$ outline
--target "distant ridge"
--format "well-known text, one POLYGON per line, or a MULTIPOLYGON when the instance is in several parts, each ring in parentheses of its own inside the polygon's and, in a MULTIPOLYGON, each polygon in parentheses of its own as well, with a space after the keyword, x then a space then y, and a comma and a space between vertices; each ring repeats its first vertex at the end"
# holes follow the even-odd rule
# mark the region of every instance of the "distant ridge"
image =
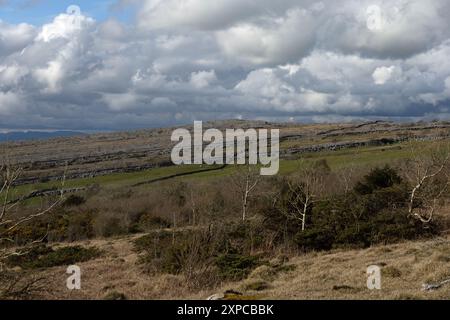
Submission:
POLYGON ((14 132, 0 133, 0 143, 3 142, 14 141, 14 142, 18 141, 41 140, 60 137, 69 137, 76 136, 85 135, 85 133, 73 131, 54 131, 50 132, 46 131, 12 131, 14 132))

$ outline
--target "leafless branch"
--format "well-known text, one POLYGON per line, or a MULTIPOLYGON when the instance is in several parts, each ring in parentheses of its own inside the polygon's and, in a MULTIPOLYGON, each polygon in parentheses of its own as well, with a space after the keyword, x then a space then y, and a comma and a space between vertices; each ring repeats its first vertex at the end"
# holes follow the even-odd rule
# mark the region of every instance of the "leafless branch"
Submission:
MULTIPOLYGON (((23 215, 24 214, 18 214, 17 210, 13 210, 23 201, 19 200, 11 205, 9 202, 14 185, 22 172, 22 168, 13 166, 9 160, 2 160, 4 161, 0 166, 0 177, 1 181, 0 196, 1 201, 0 214, 0 244, 6 242, 15 242, 10 238, 11 233, 24 224, 39 218, 50 213, 64 201, 64 197, 65 171, 61 180, 61 188, 58 193, 58 197, 43 209, 23 215)), ((0 266, 5 259, 12 255, 4 249, 0 248, 0 266)), ((43 241, 44 238, 27 243, 30 245, 43 241)))

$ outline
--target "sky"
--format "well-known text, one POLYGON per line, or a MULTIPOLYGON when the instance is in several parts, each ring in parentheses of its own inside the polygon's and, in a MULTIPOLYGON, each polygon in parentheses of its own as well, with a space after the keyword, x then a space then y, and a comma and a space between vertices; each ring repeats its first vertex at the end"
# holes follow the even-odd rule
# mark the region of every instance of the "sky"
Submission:
POLYGON ((300 122, 331 122, 372 120, 376 119, 403 121, 450 119, 450 2, 446 0, 323 0, 319 2, 311 0, 101 0, 94 1, 36 0, 0 0, 0 128, 23 129, 116 130, 156 127, 191 123, 196 120, 247 119, 300 122))

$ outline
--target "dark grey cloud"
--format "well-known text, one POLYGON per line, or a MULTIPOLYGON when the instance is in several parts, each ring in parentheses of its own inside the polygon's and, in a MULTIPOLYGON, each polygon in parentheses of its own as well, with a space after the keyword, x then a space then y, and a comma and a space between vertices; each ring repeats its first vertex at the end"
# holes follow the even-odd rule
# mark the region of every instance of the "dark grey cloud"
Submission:
POLYGON ((148 0, 141 2, 126 0, 118 2, 118 6, 132 3, 139 7, 135 22, 127 24, 111 19, 100 23, 83 15, 75 24, 72 15, 60 14, 51 23, 41 26, 0 23, 0 127, 20 128, 119 129, 155 126, 190 122, 195 119, 247 118, 273 120, 335 121, 368 118, 416 119, 420 117, 445 118, 450 114, 450 48, 449 3, 445 0, 396 0, 392 1, 374 0, 315 1, 193 0, 148 0), (380 11, 374 21, 374 4, 380 11))

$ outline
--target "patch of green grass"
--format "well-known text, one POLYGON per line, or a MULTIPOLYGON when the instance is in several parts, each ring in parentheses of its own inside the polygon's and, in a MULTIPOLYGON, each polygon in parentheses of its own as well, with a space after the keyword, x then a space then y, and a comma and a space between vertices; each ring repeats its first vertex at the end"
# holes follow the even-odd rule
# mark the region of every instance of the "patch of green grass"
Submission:
MULTIPOLYGON (((298 169, 301 159, 307 162, 321 160, 325 159, 332 170, 338 170, 352 165, 357 166, 379 166, 394 161, 408 158, 410 154, 407 144, 395 144, 390 146, 364 147, 334 151, 327 151, 298 155, 298 160, 281 160, 279 175, 285 175, 290 174, 298 169)), ((113 188, 129 187, 136 184, 177 174, 187 173, 211 168, 210 166, 202 165, 184 165, 182 166, 174 166, 150 169, 138 172, 126 173, 118 173, 90 178, 77 179, 73 179, 65 181, 65 188, 86 187, 97 184, 103 187, 107 186, 113 188)), ((236 166, 230 165, 220 170, 200 172, 190 175, 174 178, 172 180, 196 180, 216 178, 230 175, 236 170, 236 166)), ((62 185, 57 181, 50 181, 50 182, 19 186, 12 190, 10 198, 17 198, 33 191, 54 188, 58 188, 62 185)), ((426 146, 427 142, 420 142, 419 146, 426 146)), ((36 199, 31 199, 30 203, 36 202, 36 199)), ((151 186, 151 184, 142 186, 144 188, 151 186)))
MULTIPOLYGON (((181 166, 174 166, 150 169, 138 172, 126 173, 118 173, 90 178, 76 179, 65 180, 64 188, 71 188, 86 187, 97 184, 101 186, 106 186, 116 188, 131 186, 135 184, 144 182, 173 175, 207 169, 205 166, 202 167, 198 165, 185 165, 181 166)), ((52 189, 52 188, 56 189, 61 188, 61 182, 55 181, 50 182, 31 184, 15 187, 10 194, 10 199, 14 199, 30 193, 37 190, 52 189)), ((208 176, 208 172, 204 173, 198 173, 198 175, 208 176)))
POLYGON ((298 169, 301 161, 310 162, 325 159, 332 170, 337 170, 354 165, 354 166, 381 165, 397 160, 406 159, 409 155, 409 151, 400 145, 393 145, 395 146, 383 147, 367 147, 334 151, 326 151, 301 155, 299 155, 299 160, 280 160, 280 174, 284 175, 289 174, 298 169))

